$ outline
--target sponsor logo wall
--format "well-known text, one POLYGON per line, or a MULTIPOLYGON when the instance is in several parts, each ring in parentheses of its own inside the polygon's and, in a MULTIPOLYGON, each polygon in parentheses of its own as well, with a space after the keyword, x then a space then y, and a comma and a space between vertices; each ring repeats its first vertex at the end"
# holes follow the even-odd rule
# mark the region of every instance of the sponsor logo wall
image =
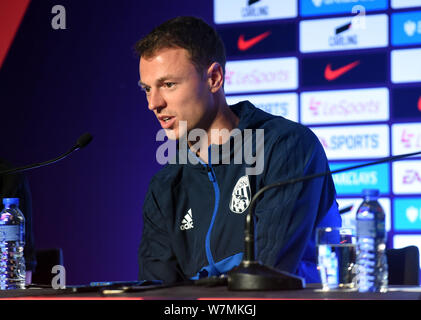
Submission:
MULTIPOLYGON (((331 170, 357 165, 392 155, 421 151, 421 0, 214 0, 214 22, 226 46, 227 57, 225 89, 228 103, 233 104, 247 99, 264 111, 304 124, 316 134, 325 150, 331 170)), ((356 212, 362 201, 362 189, 373 188, 380 190, 380 202, 385 210, 389 246, 400 247, 412 244, 421 247, 421 155, 407 159, 339 173, 333 176, 340 209, 352 205, 352 210, 342 215, 344 225, 353 226, 356 212)))

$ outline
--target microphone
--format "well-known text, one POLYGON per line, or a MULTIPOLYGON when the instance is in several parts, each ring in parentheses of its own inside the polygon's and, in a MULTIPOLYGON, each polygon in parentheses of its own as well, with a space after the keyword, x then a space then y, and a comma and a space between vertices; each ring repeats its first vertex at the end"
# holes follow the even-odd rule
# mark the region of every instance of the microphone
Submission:
POLYGON ((305 285, 303 278, 281 270, 264 265, 255 259, 254 242, 255 237, 254 232, 254 212, 257 200, 267 190, 316 178, 373 165, 400 160, 409 157, 421 154, 421 151, 416 152, 387 157, 379 160, 340 169, 310 175, 287 180, 268 185, 259 190, 252 198, 248 210, 246 218, 245 233, 245 247, 243 259, 239 265, 228 272, 228 289, 237 291, 250 290, 274 290, 303 289, 305 285))
POLYGON ((91 142, 93 138, 91 134, 89 133, 85 133, 79 137, 76 143, 70 150, 56 158, 43 162, 29 165, 21 167, 14 168, 2 171, 0 171, 0 175, 12 174, 15 173, 22 172, 36 168, 37 168, 51 164, 59 161, 63 159, 75 151, 85 147, 91 142))

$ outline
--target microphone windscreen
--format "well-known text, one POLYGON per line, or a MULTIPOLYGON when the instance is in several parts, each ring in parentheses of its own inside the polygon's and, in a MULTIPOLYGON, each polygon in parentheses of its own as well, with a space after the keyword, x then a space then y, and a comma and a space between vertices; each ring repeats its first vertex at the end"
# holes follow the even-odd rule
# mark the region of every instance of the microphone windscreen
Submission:
POLYGON ((82 148, 89 144, 92 140, 93 138, 91 134, 90 133, 86 133, 79 137, 79 139, 77 141, 76 145, 78 148, 82 148))

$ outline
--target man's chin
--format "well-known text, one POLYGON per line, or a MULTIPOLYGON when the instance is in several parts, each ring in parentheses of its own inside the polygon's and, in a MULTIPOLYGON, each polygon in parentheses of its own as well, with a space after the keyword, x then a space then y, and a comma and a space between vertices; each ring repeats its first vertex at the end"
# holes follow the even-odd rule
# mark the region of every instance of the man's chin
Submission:
POLYGON ((166 134, 168 138, 168 139, 173 140, 177 140, 179 139, 179 135, 178 130, 170 129, 164 129, 166 134))
POLYGON ((188 130, 186 121, 181 121, 177 124, 179 125, 173 125, 172 127, 164 129, 168 139, 173 140, 178 140, 187 135, 188 130))

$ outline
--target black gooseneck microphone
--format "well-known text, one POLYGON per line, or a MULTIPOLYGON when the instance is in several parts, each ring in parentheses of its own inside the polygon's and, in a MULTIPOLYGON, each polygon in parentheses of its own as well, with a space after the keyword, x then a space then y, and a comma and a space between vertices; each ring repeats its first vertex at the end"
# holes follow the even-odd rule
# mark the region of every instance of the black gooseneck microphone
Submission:
POLYGON ((21 167, 14 168, 6 170, 0 172, 0 175, 12 174, 14 173, 23 172, 32 169, 37 168, 51 164, 59 161, 63 159, 75 151, 85 147, 91 142, 93 138, 91 134, 89 133, 85 133, 79 137, 76 143, 70 150, 56 158, 43 162, 29 165, 21 167))
POLYGON ((301 289, 305 287, 304 279, 300 277, 287 272, 276 269, 262 264, 255 259, 255 251, 254 243, 255 239, 254 230, 254 211, 258 198, 265 192, 270 189, 276 188, 309 180, 328 175, 378 164, 395 161, 421 154, 421 151, 410 153, 387 157, 376 161, 353 166, 332 171, 328 171, 291 179, 279 182, 266 186, 261 189, 253 196, 249 206, 246 218, 245 233, 245 249, 243 259, 239 265, 228 272, 228 289, 241 291, 250 290, 276 290, 301 289))

